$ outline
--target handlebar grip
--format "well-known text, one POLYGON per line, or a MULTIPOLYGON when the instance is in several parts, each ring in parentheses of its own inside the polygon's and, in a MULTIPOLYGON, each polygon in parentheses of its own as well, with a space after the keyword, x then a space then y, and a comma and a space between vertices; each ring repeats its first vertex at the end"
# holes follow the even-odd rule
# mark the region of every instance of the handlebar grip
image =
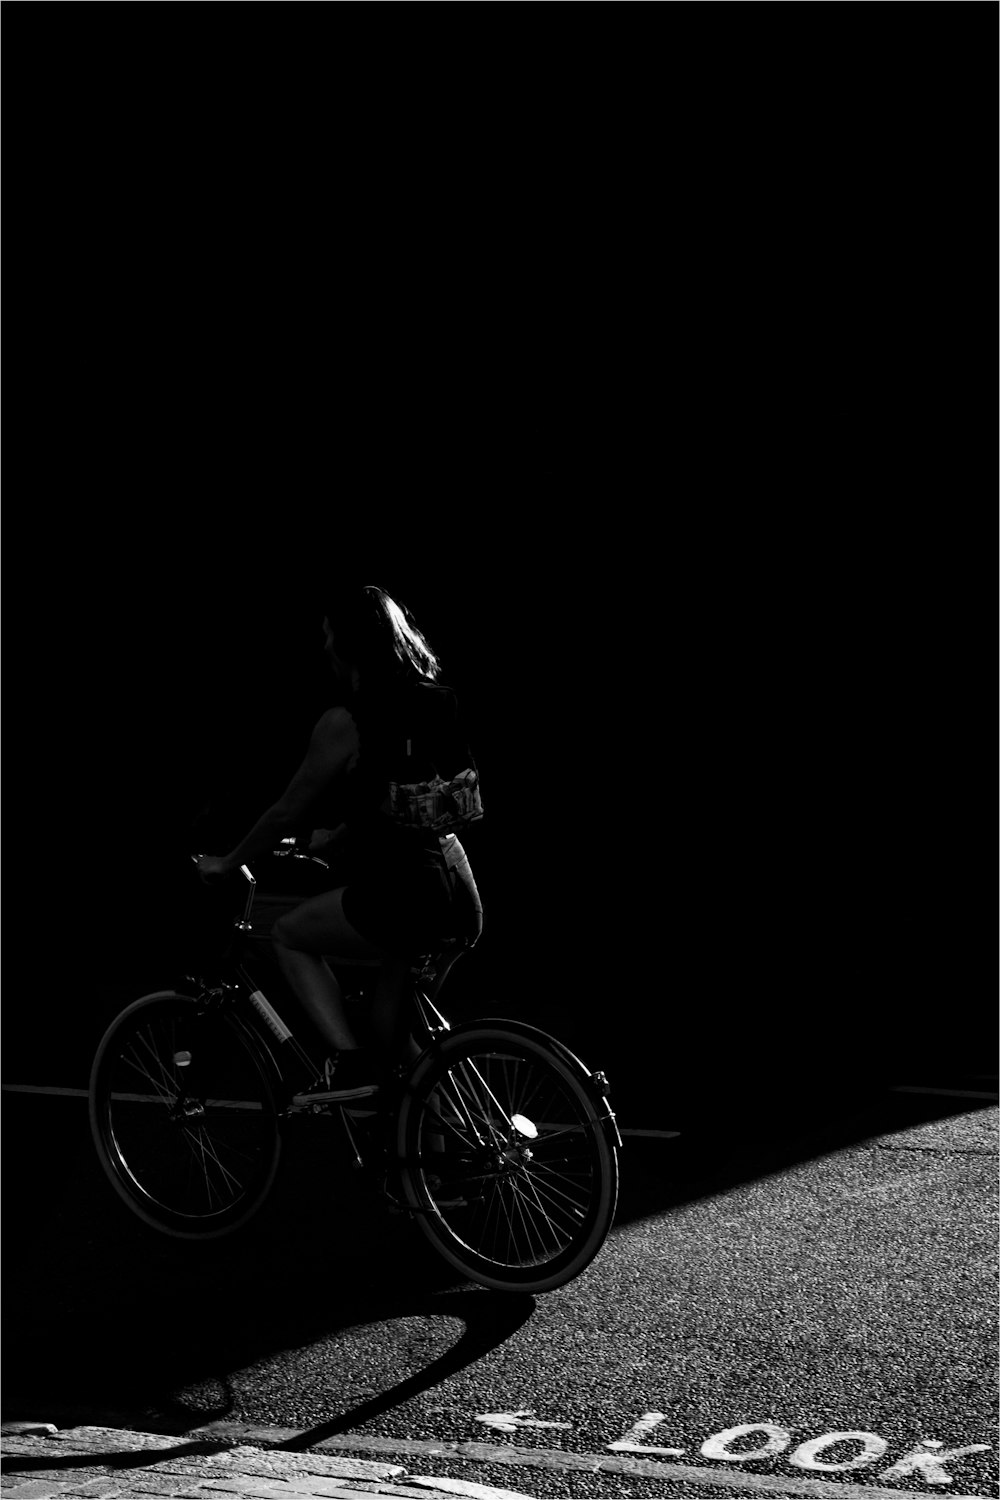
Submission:
MULTIPOLYGON (((252 886, 256 884, 256 879, 247 865, 244 863, 239 866, 239 871, 252 886)), ((201 853, 192 853, 188 856, 197 867, 203 858, 208 857, 201 853)), ((230 876, 237 871, 229 871, 230 876)), ((226 875, 220 878, 228 878, 226 875)))

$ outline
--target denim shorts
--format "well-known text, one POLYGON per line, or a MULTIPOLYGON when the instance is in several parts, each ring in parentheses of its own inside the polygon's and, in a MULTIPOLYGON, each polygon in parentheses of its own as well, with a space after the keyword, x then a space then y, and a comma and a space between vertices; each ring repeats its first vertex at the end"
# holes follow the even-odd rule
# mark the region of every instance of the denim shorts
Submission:
POLYGON ((422 849, 418 858, 396 860, 389 858, 364 864, 349 879, 344 890, 343 911, 354 929, 382 950, 396 956, 407 957, 435 948, 447 939, 461 939, 471 944, 477 941, 483 926, 483 908, 466 850, 455 835, 443 835, 435 848, 422 849))

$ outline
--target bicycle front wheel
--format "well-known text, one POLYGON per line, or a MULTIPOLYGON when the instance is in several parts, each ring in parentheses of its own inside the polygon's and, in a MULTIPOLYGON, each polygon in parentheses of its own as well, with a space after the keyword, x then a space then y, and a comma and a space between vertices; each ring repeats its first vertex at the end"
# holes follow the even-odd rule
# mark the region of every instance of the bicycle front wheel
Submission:
POLYGON ((103 1168, 118 1195, 143 1222, 166 1234, 185 1239, 214 1239, 237 1230, 258 1210, 271 1189, 279 1165, 281 1141, 272 1069, 252 1033, 232 1013, 170 990, 143 996, 127 1008, 110 1026, 96 1052, 90 1080, 89 1101, 92 1136, 103 1168))
POLYGON ((582 1272, 603 1245, 613 1220, 619 1186, 616 1137, 605 1102, 585 1067, 539 1032, 485 1022, 455 1029, 427 1053, 417 1067, 399 1110, 398 1137, 403 1194, 427 1238, 451 1265, 476 1282, 501 1291, 540 1292, 558 1287, 582 1272))

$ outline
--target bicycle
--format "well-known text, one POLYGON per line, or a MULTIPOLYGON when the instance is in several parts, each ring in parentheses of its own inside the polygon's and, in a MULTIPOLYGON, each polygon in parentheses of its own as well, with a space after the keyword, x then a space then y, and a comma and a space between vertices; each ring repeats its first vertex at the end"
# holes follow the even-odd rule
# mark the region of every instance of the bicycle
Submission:
MULTIPOLYGON (((437 1004, 442 985, 469 944, 457 938, 414 960, 407 993, 411 1052, 395 1061, 389 1084, 374 1096, 313 1103, 309 1091, 322 1089, 323 1068, 264 992, 250 953, 256 878, 246 864, 247 899, 219 968, 210 978, 184 976, 190 991, 166 988, 139 997, 111 1022, 97 1049, 90 1076, 89 1107, 92 1134, 101 1165, 119 1197, 148 1227, 188 1241, 217 1239, 242 1229, 264 1205, 276 1181, 286 1123, 300 1112, 339 1115, 351 1161, 374 1175, 389 1204, 412 1216, 435 1249, 463 1276, 494 1290, 541 1293, 563 1285, 585 1269, 608 1238, 617 1202, 621 1141, 604 1073, 591 1071, 559 1040, 521 1021, 489 1018, 451 1025, 437 1004)), ((274 853, 297 860, 309 857, 290 848, 274 853)))

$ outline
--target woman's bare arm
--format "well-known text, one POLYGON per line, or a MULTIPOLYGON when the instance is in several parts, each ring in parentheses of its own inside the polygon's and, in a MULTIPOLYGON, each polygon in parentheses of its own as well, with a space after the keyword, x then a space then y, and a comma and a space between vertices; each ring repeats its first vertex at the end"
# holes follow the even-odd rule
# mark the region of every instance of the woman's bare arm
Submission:
POLYGON ((276 847, 281 839, 301 827, 308 811, 319 795, 352 765, 358 749, 358 734, 354 718, 346 708, 338 707, 327 711, 314 728, 304 759, 279 799, 263 812, 248 832, 228 854, 221 856, 204 856, 198 868, 206 878, 230 873, 256 853, 276 847))

